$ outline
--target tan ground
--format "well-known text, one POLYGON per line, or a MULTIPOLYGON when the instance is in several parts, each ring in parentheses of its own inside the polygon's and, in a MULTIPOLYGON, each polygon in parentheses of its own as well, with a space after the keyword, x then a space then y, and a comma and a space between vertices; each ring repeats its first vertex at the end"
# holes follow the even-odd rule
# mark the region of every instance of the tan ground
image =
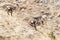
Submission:
MULTIPOLYGON (((60 18, 59 15, 60 15, 60 11, 59 10, 60 10, 59 6, 60 7, 59 5, 60 5, 58 0, 58 2, 57 1, 53 3, 52 0, 51 0, 51 2, 48 1, 48 3, 47 4, 44 3, 44 4, 41 3, 42 0, 40 0, 40 2, 38 2, 39 0, 37 0, 35 1, 35 0, 27 0, 21 3, 18 3, 19 4, 19 8, 16 6, 16 10, 15 9, 12 16, 7 14, 7 12, 3 6, 1 6, 1 4, 0 4, 0 40, 51 40, 51 38, 47 35, 50 34, 51 31, 53 31, 54 32, 54 35, 56 37, 56 40, 60 40, 60 18), (44 17, 44 15, 42 15, 42 13, 41 13, 43 10, 44 12, 48 12, 51 15, 47 16, 46 20, 44 21, 44 25, 39 25, 39 26, 37 26, 38 31, 35 30, 34 27, 33 27, 29 25, 29 22, 28 21, 29 21, 29 19, 31 19, 33 15, 34 16, 34 15, 40 15, 44 17), (26 9, 19 10, 20 7, 25 7, 26 9), (58 6, 56 7, 57 4, 58 6), (52 29, 52 28, 54 28, 52 29)), ((8 2, 8 3, 12 3, 15 6, 12 2, 8 2)), ((1 0, 3 4, 4 0, 3 1, 1 0)), ((43 0, 44 1, 44 0, 43 0)), ((18 2, 18 1, 17 2, 18 2)), ((7 3, 7 2, 6 2, 7 3)), ((45 19, 45 18, 44 19, 45 19)))

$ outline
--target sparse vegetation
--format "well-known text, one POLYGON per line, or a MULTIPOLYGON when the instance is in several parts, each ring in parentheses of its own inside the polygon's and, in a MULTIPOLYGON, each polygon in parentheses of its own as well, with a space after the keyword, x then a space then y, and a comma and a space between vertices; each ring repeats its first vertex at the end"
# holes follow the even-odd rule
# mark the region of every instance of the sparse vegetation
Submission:
POLYGON ((53 40, 57 40, 56 36, 53 34, 53 32, 49 33, 48 32, 48 37, 52 38, 50 39, 53 40))

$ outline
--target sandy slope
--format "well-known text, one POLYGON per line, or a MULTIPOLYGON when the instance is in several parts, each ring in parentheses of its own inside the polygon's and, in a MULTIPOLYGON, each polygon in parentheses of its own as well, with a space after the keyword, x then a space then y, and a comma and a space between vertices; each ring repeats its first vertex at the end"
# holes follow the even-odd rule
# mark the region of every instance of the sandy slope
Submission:
MULTIPOLYGON (((21 6, 26 7, 26 9, 19 10, 19 8, 18 8, 13 12, 13 16, 7 14, 7 11, 4 10, 4 9, 3 9, 2 8, 0 9, 0 40, 51 40, 51 38, 50 37, 48 37, 48 33, 50 33, 53 27, 53 32, 54 32, 54 34, 57 40, 60 40, 60 17, 57 16, 60 15, 60 13, 59 10, 56 10, 51 7, 54 7, 53 4, 49 4, 49 5, 48 4, 45 4, 43 5, 41 3, 36 3, 38 1, 34 2, 34 0, 32 0, 32 3, 31 0, 28 0, 27 2, 18 5, 20 5, 20 8, 21 6), (41 11, 44 10, 45 12, 49 12, 51 15, 48 16, 47 18, 46 21, 44 21, 45 22, 44 25, 39 25, 39 26, 37 26, 38 31, 35 30, 34 27, 30 26, 28 22, 28 19, 31 19, 33 15, 34 16, 34 15, 41 15, 41 11), (47 7, 44 6, 44 5, 47 5, 47 7), (50 8, 49 10, 47 8, 50 8), (52 15, 52 18, 51 18, 52 15), (56 12, 56 11, 58 11, 56 12), (41 5, 42 5, 42 6, 41 5), (19 10, 19 11, 18 10, 19 10)), ((58 3, 57 3, 58 4, 58 3)), ((43 15, 42 16, 43 16, 43 15)))

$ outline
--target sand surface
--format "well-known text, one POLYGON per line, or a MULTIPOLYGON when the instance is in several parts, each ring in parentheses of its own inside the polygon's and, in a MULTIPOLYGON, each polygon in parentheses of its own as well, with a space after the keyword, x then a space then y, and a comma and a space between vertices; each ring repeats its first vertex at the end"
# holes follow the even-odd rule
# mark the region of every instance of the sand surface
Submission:
POLYGON ((50 38, 52 37, 49 37, 50 32, 54 31, 53 32, 55 37, 55 40, 60 40, 60 0, 19 0, 21 1, 7 0, 8 1, 4 0, 0 0, 0 40, 54 40, 50 38), (33 16, 35 16, 38 15, 42 16, 42 20, 43 18, 46 20, 42 21, 45 23, 43 24, 41 24, 37 26, 37 29, 38 31, 35 30, 34 27, 30 26, 29 24, 29 20, 32 19, 33 16), (12 5, 17 8, 13 11, 12 17, 11 14, 9 16, 7 13, 5 5, 6 6, 7 5, 12 5), (50 15, 45 14, 44 16, 42 12, 43 10, 44 13, 48 13, 50 15), (15 5, 17 4, 20 6, 15 5))

